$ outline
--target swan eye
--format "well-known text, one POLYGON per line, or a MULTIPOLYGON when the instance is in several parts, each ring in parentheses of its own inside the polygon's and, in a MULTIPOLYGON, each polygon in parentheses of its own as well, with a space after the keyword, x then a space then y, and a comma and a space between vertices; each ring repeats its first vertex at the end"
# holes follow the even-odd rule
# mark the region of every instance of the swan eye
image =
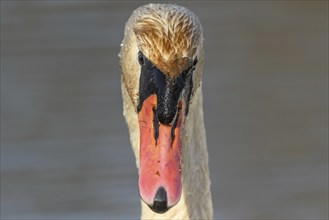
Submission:
POLYGON ((145 58, 142 52, 139 52, 138 55, 138 61, 140 65, 144 65, 145 63, 145 58))
POLYGON ((198 61, 197 57, 196 57, 193 62, 193 66, 195 67, 198 62, 198 61))
POLYGON ((188 69, 182 72, 182 77, 185 82, 186 80, 189 75, 190 69, 188 69))

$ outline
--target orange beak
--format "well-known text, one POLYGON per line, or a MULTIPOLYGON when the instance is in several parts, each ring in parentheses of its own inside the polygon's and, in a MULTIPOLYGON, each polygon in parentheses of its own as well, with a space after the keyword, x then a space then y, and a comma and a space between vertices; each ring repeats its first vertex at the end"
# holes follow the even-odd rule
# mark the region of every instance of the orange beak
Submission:
POLYGON ((143 105, 138 115, 140 132, 140 159, 139 182, 139 187, 140 195, 144 202, 154 211, 160 213, 166 212, 171 207, 178 203, 181 196, 182 186, 181 168, 182 152, 182 131, 184 126, 185 116, 185 104, 181 99, 178 103, 178 109, 175 118, 171 124, 167 125, 159 123, 156 110, 157 102, 157 97, 154 93, 144 100, 143 105))

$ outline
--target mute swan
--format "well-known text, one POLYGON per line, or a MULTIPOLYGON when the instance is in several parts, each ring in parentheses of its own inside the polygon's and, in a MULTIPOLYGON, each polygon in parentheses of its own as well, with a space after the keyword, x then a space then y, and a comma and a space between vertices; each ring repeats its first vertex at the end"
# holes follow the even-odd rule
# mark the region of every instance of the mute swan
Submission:
POLYGON ((128 125, 132 147, 136 158, 136 163, 139 170, 139 190, 142 206, 141 219, 211 219, 213 216, 208 165, 208 157, 203 117, 201 77, 204 60, 202 27, 198 19, 190 10, 180 6, 168 4, 149 4, 137 8, 132 14, 125 26, 124 38, 121 47, 120 56, 124 116, 128 125))

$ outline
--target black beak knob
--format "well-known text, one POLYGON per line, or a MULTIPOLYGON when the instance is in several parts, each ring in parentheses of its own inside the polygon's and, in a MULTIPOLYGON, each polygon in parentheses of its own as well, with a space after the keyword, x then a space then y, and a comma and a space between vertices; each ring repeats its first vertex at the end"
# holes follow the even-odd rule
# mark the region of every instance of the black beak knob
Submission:
POLYGON ((174 111, 170 111, 166 110, 166 111, 161 108, 158 108, 158 119, 161 124, 168 125, 172 122, 176 114, 176 112, 174 111))

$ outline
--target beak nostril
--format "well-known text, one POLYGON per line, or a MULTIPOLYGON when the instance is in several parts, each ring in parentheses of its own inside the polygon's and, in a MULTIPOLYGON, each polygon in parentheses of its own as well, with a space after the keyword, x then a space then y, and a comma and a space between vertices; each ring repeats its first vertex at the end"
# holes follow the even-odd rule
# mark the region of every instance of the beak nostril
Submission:
POLYGON ((153 211, 159 213, 163 213, 167 211, 168 210, 167 201, 167 194, 164 188, 162 187, 160 187, 157 191, 154 200, 153 205, 149 207, 153 210, 153 211))

